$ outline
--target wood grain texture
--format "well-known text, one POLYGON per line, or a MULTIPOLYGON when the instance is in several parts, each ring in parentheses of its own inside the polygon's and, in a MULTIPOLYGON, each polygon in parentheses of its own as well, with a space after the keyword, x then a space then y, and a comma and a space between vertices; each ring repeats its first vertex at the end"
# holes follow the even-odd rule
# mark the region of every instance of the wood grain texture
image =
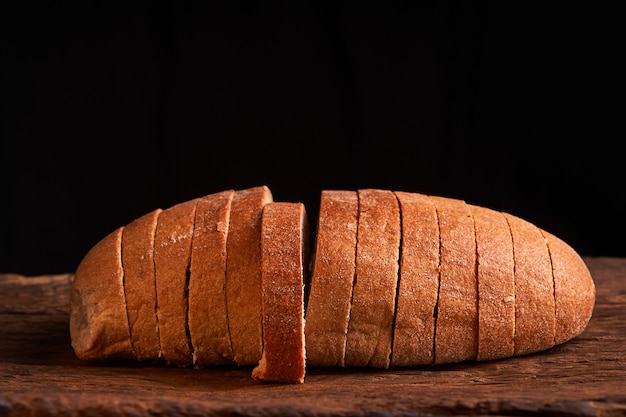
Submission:
POLYGON ((306 383, 294 385, 267 384, 251 379, 250 368, 222 367, 195 370, 163 364, 139 364, 135 361, 93 364, 76 359, 70 344, 68 307, 72 275, 29 277, 8 274, 0 275, 0 416, 12 417, 28 415, 111 416, 143 416, 164 415, 187 416, 275 416, 445 415, 572 416, 626 416, 626 320, 626 258, 584 258, 596 283, 597 297, 593 315, 585 331, 574 339, 545 351, 529 355, 491 361, 392 369, 342 368, 308 368, 306 383))

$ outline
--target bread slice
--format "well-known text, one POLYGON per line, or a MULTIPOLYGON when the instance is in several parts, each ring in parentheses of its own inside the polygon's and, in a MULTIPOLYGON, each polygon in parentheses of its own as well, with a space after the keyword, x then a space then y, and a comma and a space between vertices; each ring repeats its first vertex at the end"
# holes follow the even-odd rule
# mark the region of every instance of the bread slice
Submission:
POLYGON ((71 293, 69 326, 72 346, 76 355, 80 359, 89 361, 110 360, 122 360, 135 358, 132 348, 123 284, 123 269, 121 259, 121 251, 123 227, 120 227, 106 236, 89 250, 76 269, 71 293))
POLYGON ((193 352, 193 363, 198 366, 234 364, 234 356, 230 342, 225 291, 226 275, 226 245, 229 226, 231 204, 234 194, 234 190, 228 190, 201 197, 197 203, 192 244, 188 295, 189 305, 188 316, 189 330, 193 352))
POLYGON ((395 191, 400 204, 402 229, 400 264, 400 274, 394 331, 391 366, 411 366, 432 364, 434 359, 433 349, 435 325, 434 315, 438 292, 439 280, 439 230, 435 206, 427 195, 395 191))
POLYGON ((436 196, 430 196, 436 207, 440 232, 440 281, 435 334, 435 364, 451 363, 477 359, 478 313, 476 263, 476 249, 474 223, 469 208, 463 200, 436 196))
POLYGON ((359 206, 359 213, 357 237, 356 272, 347 337, 345 362, 347 366, 382 368, 389 368, 392 341, 393 323, 395 307, 400 241, 400 213, 397 199, 392 191, 373 189, 358 190, 359 206))
POLYGON ((155 266, 157 305, 157 316, 159 327, 160 344, 163 357, 168 363, 180 366, 190 366, 193 362, 192 350, 187 321, 188 303, 187 290, 196 204, 199 199, 193 199, 173 206, 162 211, 158 219, 155 237, 155 266))
POLYGON ((512 234, 515 270, 515 342, 514 355, 522 355, 547 349, 554 345, 555 327, 555 309, 553 275, 550 257, 546 241, 538 227, 525 220, 511 214, 505 213, 512 234))
POLYGON ((477 361, 503 358, 513 356, 514 352, 515 317, 515 291, 513 245, 511 235, 507 221, 502 212, 479 206, 469 205, 474 220, 476 239, 478 295, 478 348, 477 361))
POLYGON ((304 301, 305 267, 309 257, 308 252, 309 227, 305 209, 303 203, 272 202, 264 206, 262 218, 261 249, 263 332, 263 351, 258 366, 253 369, 252 377, 267 382, 304 383, 306 364, 304 324, 304 301))
POLYGON ((333 190, 325 190, 321 192, 315 241, 312 255, 311 280, 306 311, 306 324, 305 331, 307 355, 307 363, 312 366, 328 367, 345 366, 345 355, 346 339, 355 271, 358 209, 358 197, 356 191, 333 190))
POLYGON ((128 319, 133 350, 139 361, 150 361, 160 359, 160 352, 159 331, 156 314, 156 290, 154 256, 154 248, 155 232, 158 218, 162 210, 156 209, 134 220, 124 228, 122 236, 122 261, 124 276, 124 287, 128 319))
POLYGON ((554 283, 555 309, 555 344, 563 343, 581 334, 586 327, 592 315, 595 302, 596 290, 592 277, 584 261, 574 249, 562 240, 548 232, 541 230, 542 234, 547 242, 552 264, 554 283))
POLYGON ((229 231, 227 240, 226 283, 226 295, 229 326, 232 347, 236 364, 243 366, 257 365, 262 355, 262 307, 261 284, 261 223, 263 206, 273 201, 272 194, 267 186, 259 186, 235 191, 231 205, 229 231))

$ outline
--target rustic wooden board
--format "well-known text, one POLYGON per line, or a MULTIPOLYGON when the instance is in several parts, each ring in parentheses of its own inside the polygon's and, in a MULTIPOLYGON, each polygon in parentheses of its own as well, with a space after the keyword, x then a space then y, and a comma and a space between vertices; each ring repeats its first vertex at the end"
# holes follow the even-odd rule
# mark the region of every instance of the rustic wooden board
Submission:
POLYGON ((626 415, 626 258, 585 258, 597 285, 597 301, 592 319, 584 333, 574 340, 538 354, 496 361, 394 370, 336 369, 308 369, 305 383, 300 385, 265 384, 251 379, 251 369, 224 368, 195 370, 162 365, 127 362, 91 364, 76 359, 71 348, 68 327, 68 302, 72 275, 27 277, 11 274, 0 275, 0 416, 38 415, 99 416, 140 416, 163 415, 186 416, 253 416, 466 415, 506 415, 513 416, 552 415, 565 416, 626 415))

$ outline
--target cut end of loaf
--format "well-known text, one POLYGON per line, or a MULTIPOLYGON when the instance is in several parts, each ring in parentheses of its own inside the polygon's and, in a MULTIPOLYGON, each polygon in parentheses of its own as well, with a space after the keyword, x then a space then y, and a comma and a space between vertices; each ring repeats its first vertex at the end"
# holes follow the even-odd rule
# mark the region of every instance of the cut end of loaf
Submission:
POLYGON ((71 344, 77 357, 87 361, 118 360, 131 359, 135 357, 132 349, 123 289, 123 274, 120 251, 123 227, 120 227, 99 241, 85 256, 76 270, 71 294, 69 327, 70 327, 71 344))
POLYGON ((555 344, 560 344, 579 336, 585 329, 591 318, 595 304, 596 290, 593 279, 584 261, 572 247, 559 238, 543 230, 542 232, 547 242, 552 263, 554 282, 555 312, 555 344))

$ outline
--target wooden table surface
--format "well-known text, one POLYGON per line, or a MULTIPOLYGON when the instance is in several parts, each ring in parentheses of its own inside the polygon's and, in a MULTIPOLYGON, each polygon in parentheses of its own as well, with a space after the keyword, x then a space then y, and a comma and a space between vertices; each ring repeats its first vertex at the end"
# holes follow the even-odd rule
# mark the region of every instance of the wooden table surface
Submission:
POLYGON ((584 258, 596 282, 597 298, 592 319, 582 335, 566 343, 533 355, 488 362, 389 370, 345 369, 308 369, 305 383, 298 385, 265 384, 251 379, 251 368, 187 369, 158 364, 142 364, 127 362, 93 364, 80 361, 72 353, 68 327, 68 305, 72 274, 28 277, 12 274, 0 274, 0 416, 155 416, 362 416, 420 415, 437 416, 459 415, 522 416, 544 415, 565 416, 626 416, 626 258, 584 258))

